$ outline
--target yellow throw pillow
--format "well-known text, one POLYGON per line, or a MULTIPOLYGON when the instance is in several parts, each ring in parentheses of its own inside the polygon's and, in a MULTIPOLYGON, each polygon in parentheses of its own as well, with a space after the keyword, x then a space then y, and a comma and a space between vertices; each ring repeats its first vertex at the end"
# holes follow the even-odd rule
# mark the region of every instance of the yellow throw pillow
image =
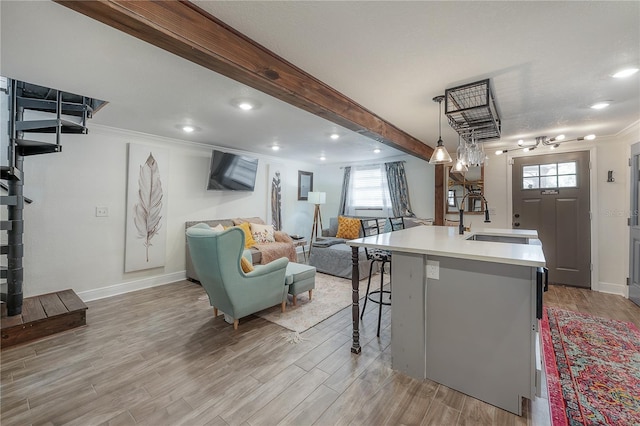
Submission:
POLYGON ((338 238, 350 239, 354 239, 359 238, 360 230, 360 220, 355 218, 349 218, 342 216, 338 216, 338 230, 336 236, 338 238))
POLYGON ((241 267, 244 273, 248 273, 254 270, 254 268, 250 261, 248 261, 243 255, 241 258, 241 267))
POLYGON ((252 235, 249 222, 245 222, 238 225, 236 226, 238 227, 243 230, 243 231, 245 235, 245 248, 249 248, 255 245, 256 243, 252 235))

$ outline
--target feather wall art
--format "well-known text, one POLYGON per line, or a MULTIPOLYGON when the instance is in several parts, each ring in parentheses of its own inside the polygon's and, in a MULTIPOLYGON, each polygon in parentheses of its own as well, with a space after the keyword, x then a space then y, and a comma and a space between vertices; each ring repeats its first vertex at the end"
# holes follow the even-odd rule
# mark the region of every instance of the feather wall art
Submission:
POLYGON ((143 244, 146 249, 146 261, 149 262, 149 249, 153 237, 157 234, 161 227, 162 211, 162 200, 163 196, 162 185, 158 165, 151 152, 143 166, 140 166, 140 171, 138 181, 138 202, 134 208, 134 221, 138 234, 138 238, 143 239, 143 244))
POLYGON ((125 248, 125 272, 161 267, 165 265, 166 259, 167 217, 167 207, 168 199, 166 182, 168 182, 168 151, 160 148, 128 143, 128 169, 125 248))
POLYGON ((285 168, 282 163, 272 162, 267 167, 267 185, 270 186, 270 190, 267 195, 267 204, 266 209, 267 219, 267 223, 272 224, 275 230, 282 230, 283 222, 282 211, 282 207, 284 200, 285 176, 284 172, 285 168))
POLYGON ((282 209, 281 200, 281 188, 280 171, 276 171, 275 175, 272 179, 271 188, 271 207, 272 223, 275 230, 281 230, 282 224, 281 207, 282 209))

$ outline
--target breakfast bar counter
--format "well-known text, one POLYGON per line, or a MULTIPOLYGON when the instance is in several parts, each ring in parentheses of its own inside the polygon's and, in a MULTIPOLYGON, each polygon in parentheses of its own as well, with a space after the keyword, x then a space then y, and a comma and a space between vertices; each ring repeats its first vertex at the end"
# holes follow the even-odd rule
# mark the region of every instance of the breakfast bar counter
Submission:
POLYGON ((357 263, 359 247, 375 248, 392 251, 392 276, 393 292, 391 312, 391 344, 392 368, 418 379, 430 379, 521 416, 521 397, 533 399, 540 389, 541 366, 538 327, 541 314, 545 259, 536 231, 503 229, 476 230, 460 235, 455 227, 421 226, 348 241, 354 261, 352 283, 353 353, 360 353, 359 332, 359 279, 357 263))

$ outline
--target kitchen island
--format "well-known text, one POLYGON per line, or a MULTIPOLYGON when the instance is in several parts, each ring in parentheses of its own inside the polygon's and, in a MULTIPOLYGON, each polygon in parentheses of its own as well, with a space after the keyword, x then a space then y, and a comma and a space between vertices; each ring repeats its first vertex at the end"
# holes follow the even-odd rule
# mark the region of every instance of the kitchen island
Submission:
POLYGON ((359 334, 359 280, 357 264, 359 247, 384 249, 392 252, 392 271, 391 344, 392 368, 418 379, 429 379, 521 416, 522 397, 533 399, 540 388, 541 364, 538 331, 541 311, 542 275, 545 259, 536 231, 501 229, 475 230, 460 236, 455 227, 422 226, 348 241, 355 261, 352 278, 353 353, 360 353, 359 334))

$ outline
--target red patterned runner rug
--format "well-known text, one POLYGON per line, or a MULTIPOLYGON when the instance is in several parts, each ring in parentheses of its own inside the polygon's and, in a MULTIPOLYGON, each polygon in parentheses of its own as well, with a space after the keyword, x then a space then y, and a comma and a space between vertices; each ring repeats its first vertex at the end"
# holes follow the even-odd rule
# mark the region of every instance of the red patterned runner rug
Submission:
POLYGON ((547 308, 544 313, 542 322, 543 344, 552 426, 605 425, 640 425, 640 330, 632 323, 606 319, 555 308, 547 308))

